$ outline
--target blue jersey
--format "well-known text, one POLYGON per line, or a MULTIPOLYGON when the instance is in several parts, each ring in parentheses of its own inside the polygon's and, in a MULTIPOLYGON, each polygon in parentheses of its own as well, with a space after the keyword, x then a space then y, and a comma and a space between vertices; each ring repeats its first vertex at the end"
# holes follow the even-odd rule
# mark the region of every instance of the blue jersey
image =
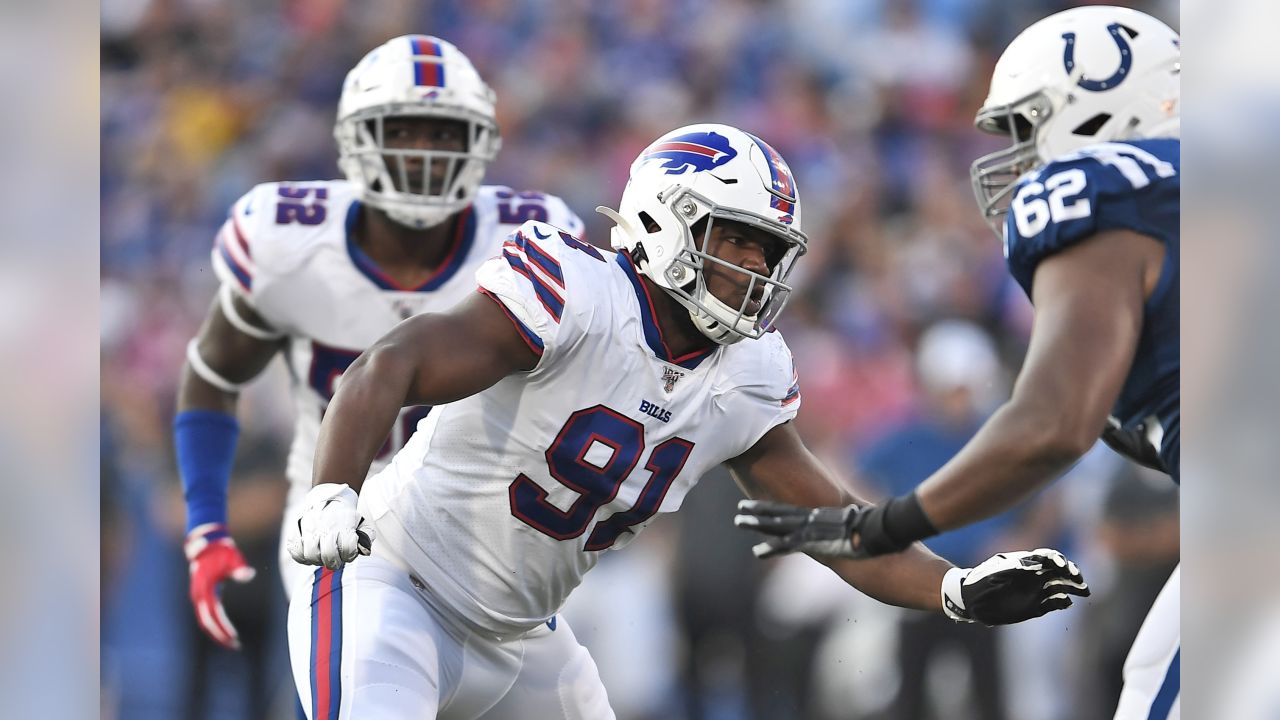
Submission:
POLYGON ((1030 298, 1035 270, 1042 259, 1107 230, 1127 229, 1151 237, 1165 245, 1164 263, 1158 284, 1145 304, 1142 330, 1136 354, 1112 413, 1127 430, 1155 418, 1163 432, 1159 440, 1160 457, 1176 481, 1179 476, 1179 389, 1180 361, 1179 302, 1180 140, 1168 138, 1094 144, 1055 160, 1019 181, 1005 225, 1005 253, 1010 272, 1030 298))

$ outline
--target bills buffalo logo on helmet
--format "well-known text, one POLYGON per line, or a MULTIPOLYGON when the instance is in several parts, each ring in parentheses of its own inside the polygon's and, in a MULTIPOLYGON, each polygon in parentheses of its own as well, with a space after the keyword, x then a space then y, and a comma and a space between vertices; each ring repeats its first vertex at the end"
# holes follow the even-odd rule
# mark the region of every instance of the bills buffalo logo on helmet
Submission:
POLYGON ((726 137, 714 132, 697 132, 664 139, 649 147, 641 157, 641 161, 662 160, 661 168, 669 175, 682 174, 691 170, 695 172, 706 171, 723 165, 736 157, 737 153, 726 137))

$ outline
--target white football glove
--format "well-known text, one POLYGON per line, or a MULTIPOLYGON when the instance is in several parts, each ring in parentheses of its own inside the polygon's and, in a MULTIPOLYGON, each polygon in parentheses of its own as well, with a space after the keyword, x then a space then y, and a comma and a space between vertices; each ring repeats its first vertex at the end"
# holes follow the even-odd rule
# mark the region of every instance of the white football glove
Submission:
POLYGON ((360 555, 369 555, 375 534, 371 525, 357 514, 357 494, 347 485, 329 484, 314 486, 305 498, 301 514, 287 527, 286 546, 295 562, 310 565, 321 565, 332 570, 337 570, 360 555))
POLYGON ((1022 551, 997 554, 973 568, 953 568, 945 574, 942 585, 942 600, 945 613, 952 619, 961 622, 977 622, 990 626, 1016 623, 1069 607, 1072 603, 1070 595, 1087 597, 1091 593, 1077 566, 1056 550, 1043 548, 1033 551, 1022 551))

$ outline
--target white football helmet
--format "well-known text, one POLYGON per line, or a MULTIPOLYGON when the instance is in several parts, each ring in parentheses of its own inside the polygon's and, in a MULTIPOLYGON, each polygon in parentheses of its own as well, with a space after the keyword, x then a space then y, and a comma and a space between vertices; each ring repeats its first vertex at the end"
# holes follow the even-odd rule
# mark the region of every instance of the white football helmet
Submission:
POLYGON ((383 211, 395 221, 418 230, 436 225, 472 202, 489 162, 496 156, 501 144, 495 117, 495 96, 464 54, 448 42, 424 34, 397 37, 369 52, 347 75, 339 103, 335 131, 339 154, 339 165, 346 178, 359 187, 362 201, 383 211), (454 151, 387 148, 383 126, 386 118, 406 116, 454 119, 467 123, 466 150, 454 151), (431 187, 432 168, 444 167, 444 186, 431 187), (409 158, 421 159, 421 169, 413 168, 415 176, 411 182, 409 158))
POLYGON ((727 125, 699 123, 671 131, 647 147, 632 164, 629 179, 617 211, 603 207, 596 209, 617 223, 611 231, 611 247, 628 253, 640 271, 687 308, 697 328, 719 344, 731 344, 745 338, 758 338, 768 331, 786 304, 792 289, 785 282, 796 259, 806 251, 807 238, 800 230, 800 205, 793 175, 784 160, 772 147, 753 135, 727 125), (765 230, 781 239, 786 249, 767 277, 731 264, 706 252, 715 220, 732 220, 765 230), (747 294, 739 307, 731 307, 708 291, 702 270, 708 261, 747 275, 747 294), (763 285, 762 303, 755 314, 747 314, 756 286, 763 285), (691 228, 704 219, 708 219, 700 241, 694 238, 691 228), (659 227, 651 233, 646 228, 646 218, 659 227))
POLYGON ((1048 161, 1086 145, 1106 141, 1179 135, 1180 43, 1178 34, 1159 20, 1136 10, 1107 6, 1083 6, 1059 12, 1032 24, 1010 43, 995 66, 988 96, 974 122, 981 131, 1010 136, 1012 147, 978 158, 970 169, 976 198, 988 222, 1000 233, 1011 190, 1021 175, 1048 161))

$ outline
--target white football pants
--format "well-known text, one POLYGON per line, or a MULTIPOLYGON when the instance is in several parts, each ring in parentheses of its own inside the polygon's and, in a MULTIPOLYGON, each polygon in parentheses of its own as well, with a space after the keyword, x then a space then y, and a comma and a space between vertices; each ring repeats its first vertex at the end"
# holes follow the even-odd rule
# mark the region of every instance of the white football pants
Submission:
POLYGON ((281 522, 280 538, 278 550, 278 565, 286 599, 291 600, 294 588, 306 583, 301 592, 306 592, 311 588, 310 581, 317 567, 295 563, 286 547, 288 524, 296 521, 296 516, 301 513, 304 501, 310 489, 310 484, 290 482, 283 516, 281 522))
POLYGON ((1180 564, 1173 572, 1153 604, 1136 637, 1124 666, 1124 686, 1113 720, 1177 720, 1180 716, 1180 564))
POLYGON ((402 718, 452 720, 516 720, 523 717, 544 720, 606 720, 614 718, 594 662, 563 619, 558 617, 520 636, 499 641, 468 631, 459 619, 432 604, 439 602, 406 570, 385 555, 362 557, 337 572, 316 568, 310 587, 298 585, 290 605, 288 628, 291 662, 296 686, 310 720, 402 718))

